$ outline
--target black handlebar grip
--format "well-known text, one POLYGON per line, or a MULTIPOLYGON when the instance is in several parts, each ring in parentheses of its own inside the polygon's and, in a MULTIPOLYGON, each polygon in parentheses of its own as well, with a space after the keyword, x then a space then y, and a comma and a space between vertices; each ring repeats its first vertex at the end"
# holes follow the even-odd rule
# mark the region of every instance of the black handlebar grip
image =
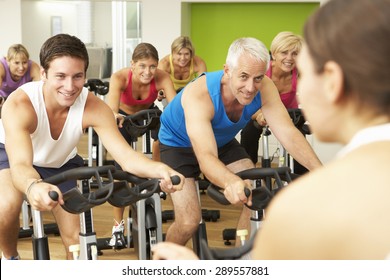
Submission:
POLYGON ((180 182, 181 181, 179 176, 175 175, 171 177, 172 184, 174 185, 178 185, 180 182))
POLYGON ((59 196, 57 192, 55 191, 49 191, 48 195, 49 195, 50 198, 54 201, 58 201, 59 196))
POLYGON ((244 192, 247 198, 248 197, 251 195, 251 190, 249 188, 245 187, 244 190, 244 192))
POLYGON ((207 188, 207 194, 213 199, 223 205, 229 205, 231 204, 226 198, 222 191, 223 191, 222 189, 212 184, 207 188))

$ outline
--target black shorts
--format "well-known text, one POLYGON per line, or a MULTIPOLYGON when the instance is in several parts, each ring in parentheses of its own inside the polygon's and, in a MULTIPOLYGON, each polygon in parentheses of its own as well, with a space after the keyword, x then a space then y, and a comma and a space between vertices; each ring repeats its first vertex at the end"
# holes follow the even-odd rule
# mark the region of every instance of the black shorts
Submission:
MULTIPOLYGON (((43 179, 47 178, 60 173, 64 171, 79 167, 84 166, 84 161, 81 156, 77 155, 70 160, 59 168, 51 168, 45 167, 33 166, 42 178, 43 179)), ((0 170, 10 168, 9 163, 8 157, 3 144, 0 143, 0 170)), ((77 186, 76 180, 71 180, 60 184, 58 186, 62 193, 64 193, 69 190, 77 186)))
MULTIPOLYGON (((160 155, 161 161, 180 173, 187 178, 196 178, 200 175, 201 171, 198 162, 194 153, 192 147, 177 147, 167 146, 160 143, 160 155)), ((248 155, 243 147, 239 143, 236 139, 234 139, 218 149, 218 158, 226 165, 237 161, 246 158, 250 159, 249 155, 248 155)))

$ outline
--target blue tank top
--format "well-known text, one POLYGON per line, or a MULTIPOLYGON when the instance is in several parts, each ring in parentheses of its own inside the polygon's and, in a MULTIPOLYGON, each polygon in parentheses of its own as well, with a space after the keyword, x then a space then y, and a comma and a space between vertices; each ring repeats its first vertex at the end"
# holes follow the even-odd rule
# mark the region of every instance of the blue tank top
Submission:
MULTIPOLYGON (((251 117, 261 106, 261 101, 260 92, 258 92, 252 102, 248 105, 244 107, 241 117, 237 122, 234 122, 229 119, 226 113, 222 100, 220 88, 221 88, 221 80, 223 76, 223 70, 219 71, 202 73, 206 76, 206 81, 208 90, 215 109, 213 118, 211 122, 217 144, 218 147, 222 147, 233 139, 242 128, 247 124, 251 117)), ((183 91, 182 89, 179 94, 170 102, 164 110, 160 118, 161 125, 158 138, 161 143, 168 146, 179 147, 191 147, 191 143, 188 136, 186 128, 183 109, 181 103, 183 91)))

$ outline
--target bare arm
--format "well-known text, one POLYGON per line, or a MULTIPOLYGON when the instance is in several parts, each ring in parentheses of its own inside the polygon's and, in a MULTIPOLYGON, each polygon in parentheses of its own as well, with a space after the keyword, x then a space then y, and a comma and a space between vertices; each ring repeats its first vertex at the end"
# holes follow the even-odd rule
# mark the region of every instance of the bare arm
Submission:
POLYGON ((295 127, 288 114, 288 113, 280 99, 277 89, 273 82, 267 77, 265 76, 260 89, 262 101, 262 108, 261 108, 264 117, 271 130, 275 136, 291 155, 300 163, 308 169, 312 170, 317 167, 321 166, 321 163, 311 146, 301 132, 295 127))
POLYGON ((161 162, 154 161, 150 159, 143 154, 134 150, 126 141, 120 133, 116 125, 110 109, 104 102, 91 93, 90 93, 88 97, 83 120, 83 127, 86 128, 92 126, 99 136, 107 150, 125 171, 129 172, 141 177, 148 178, 159 178, 163 179, 161 186, 164 191, 170 192, 181 189, 184 182, 184 177, 180 174, 161 162), (181 179, 181 184, 173 186, 170 177, 177 174, 181 179))
POLYGON ((158 69, 162 70, 168 73, 169 75, 171 72, 169 58, 170 55, 167 55, 161 59, 158 64, 158 69))
POLYGON ((37 62, 32 61, 30 72, 30 75, 32 79, 32 81, 37 81, 41 80, 40 66, 36 63, 37 62))
POLYGON ((34 209, 43 210, 50 210, 57 205, 57 202, 52 201, 47 193, 52 190, 60 193, 59 202, 63 204, 62 196, 59 190, 56 186, 44 183, 40 183, 38 188, 34 183, 30 189, 28 188, 33 183, 41 177, 33 167, 33 152, 30 134, 36 129, 37 123, 37 119, 36 114, 28 97, 21 89, 17 89, 6 101, 2 109, 2 119, 6 137, 5 146, 8 156, 10 165, 10 169, 13 183, 16 189, 25 194, 28 190, 27 198, 34 209))
POLYGON ((207 67, 205 61, 201 58, 199 56, 195 56, 194 59, 194 70, 199 76, 202 73, 207 71, 207 67))
POLYGON ((110 78, 109 91, 107 95, 106 96, 105 101, 112 110, 114 113, 118 113, 119 109, 120 99, 121 94, 125 89, 127 85, 127 78, 128 70, 122 69, 112 74, 110 78))
POLYGON ((176 96, 176 92, 174 88, 172 80, 170 78, 169 74, 164 71, 160 70, 162 69, 157 69, 156 78, 156 85, 158 90, 163 90, 168 103, 172 101, 172 99, 176 96))
POLYGON ((0 87, 1 89, 3 79, 5 76, 5 70, 3 64, 0 64, 0 87))
POLYGON ((201 169, 204 175, 213 183, 225 189, 225 195, 228 194, 227 199, 234 204, 241 202, 248 202, 244 192, 245 182, 229 170, 219 159, 217 145, 213 131, 211 121, 214 115, 214 108, 207 89, 205 76, 199 78, 195 81, 187 85, 183 93, 182 100, 182 105, 184 110, 186 122, 187 132, 201 169))
POLYGON ((119 120, 118 127, 122 127, 124 120, 123 116, 119 115, 120 97, 122 93, 126 88, 127 84, 128 71, 130 70, 128 68, 124 68, 112 74, 110 78, 109 91, 105 99, 106 104, 111 108, 114 115, 115 120, 119 120))

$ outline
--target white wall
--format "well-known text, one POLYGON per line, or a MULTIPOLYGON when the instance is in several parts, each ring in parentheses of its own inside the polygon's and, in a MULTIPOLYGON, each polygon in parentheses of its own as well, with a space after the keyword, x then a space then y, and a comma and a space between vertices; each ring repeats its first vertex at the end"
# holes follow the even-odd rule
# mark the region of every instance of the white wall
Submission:
POLYGON ((22 43, 22 32, 21 15, 20 11, 21 7, 21 0, 0 0, 0 9, 2 26, 0 44, 0 56, 6 56, 9 46, 16 43, 22 43))
POLYGON ((28 43, 27 47, 33 60, 39 62, 39 51, 44 41, 52 35, 51 17, 56 16, 61 17, 62 27, 62 31, 79 37, 85 42, 90 42, 90 38, 95 41, 95 45, 103 47, 111 46, 112 39, 111 24, 111 3, 107 1, 99 1, 99 3, 94 3, 89 7, 86 2, 75 3, 71 1, 63 2, 27 1, 22 1, 21 9, 22 21, 22 37, 24 42, 28 43), (87 14, 92 14, 93 21, 87 21, 87 14), (88 30, 81 28, 86 25, 92 26, 92 30, 88 30))
MULTIPOLYGON (((2 23, 7 22, 12 29, 3 28, 0 43, 0 54, 4 55, 11 44, 18 42, 23 42, 29 50, 33 59, 38 61, 38 56, 40 47, 44 40, 49 36, 51 31, 50 20, 50 15, 59 15, 63 17, 64 28, 73 28, 67 18, 73 18, 78 13, 65 5, 60 7, 58 3, 55 8, 46 2, 44 12, 37 12, 38 1, 23 1, 21 6, 21 0, 0 0, 0 9, 2 16, 2 23), (34 16, 34 20, 29 20, 34 12, 39 14, 34 16)), ((170 52, 170 46, 173 39, 183 34, 188 36, 190 28, 189 24, 190 20, 189 3, 202 2, 239 2, 239 0, 140 0, 142 3, 142 14, 141 18, 142 32, 142 41, 152 43, 159 51, 161 57, 170 52), (169 14, 161 12, 168 10, 169 14)), ((95 40, 102 46, 107 46, 111 40, 113 34, 105 20, 111 16, 111 10, 108 5, 106 9, 97 9, 95 12, 96 28, 93 35, 95 40)), ((312 145, 322 161, 325 163, 332 159, 341 146, 334 144, 327 144, 320 142, 313 137, 308 137, 309 141, 312 145)), ((247 0, 244 2, 317 2, 314 0, 247 0)), ((276 148, 276 141, 270 139, 271 150, 276 148)), ((111 2, 108 0, 93 0, 93 2, 111 2)), ((318 0, 322 4, 328 0, 318 0)))

